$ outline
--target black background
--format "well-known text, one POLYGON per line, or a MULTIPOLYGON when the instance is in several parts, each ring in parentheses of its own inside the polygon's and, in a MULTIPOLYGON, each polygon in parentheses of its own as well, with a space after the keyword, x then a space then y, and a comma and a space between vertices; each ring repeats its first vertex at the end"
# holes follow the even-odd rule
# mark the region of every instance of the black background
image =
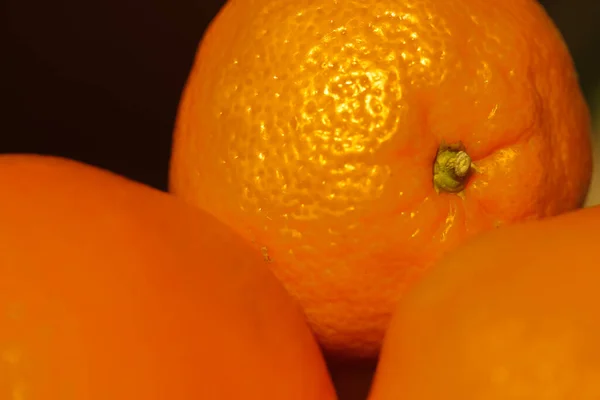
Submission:
MULTIPOLYGON (((223 0, 90 0, 9 0, 5 5, 7 19, 2 23, 3 53, 2 93, 3 97, 0 153, 21 152, 60 155, 96 165, 164 190, 166 186, 172 129, 180 94, 192 64, 196 48, 207 25, 223 4, 223 0)), ((600 13, 600 1, 548 0, 543 3, 563 33, 575 59, 585 92, 589 96, 598 76, 598 65, 596 54, 600 49, 598 25, 600 13)))

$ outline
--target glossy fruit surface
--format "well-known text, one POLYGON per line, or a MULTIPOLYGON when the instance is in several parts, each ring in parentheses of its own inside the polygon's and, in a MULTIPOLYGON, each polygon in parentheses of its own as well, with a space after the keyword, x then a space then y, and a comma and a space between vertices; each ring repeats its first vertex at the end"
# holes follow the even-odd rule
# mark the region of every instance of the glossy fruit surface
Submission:
POLYGON ((396 400, 473 399, 590 400, 600 398, 600 322, 598 307, 600 303, 600 256, 598 250, 598 230, 600 226, 600 207, 582 210, 541 221, 529 222, 483 235, 450 254, 406 297, 396 312, 385 340, 370 400, 396 400))
POLYGON ((212 217, 166 194, 91 167, 62 159, 28 156, 1 156, 0 161, 0 339, 0 400, 72 400, 311 399, 331 400, 335 398, 320 351, 300 311, 258 256, 244 241, 212 217))
POLYGON ((372 355, 377 351, 393 309, 407 287, 446 252, 463 242, 466 238, 501 225, 558 214, 581 205, 590 180, 590 121, 568 50, 543 9, 535 1, 438 0, 234 0, 225 6, 205 35, 181 101, 174 140, 171 174, 171 192, 217 216, 255 245, 272 264, 273 271, 303 307, 318 338, 328 350, 347 355, 372 355))

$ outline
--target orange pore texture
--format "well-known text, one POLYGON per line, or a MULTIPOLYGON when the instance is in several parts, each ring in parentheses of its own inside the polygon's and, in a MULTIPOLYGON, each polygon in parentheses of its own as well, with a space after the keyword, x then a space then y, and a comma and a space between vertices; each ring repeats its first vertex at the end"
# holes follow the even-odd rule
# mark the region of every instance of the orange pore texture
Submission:
POLYGON ((600 257, 598 251, 598 229, 600 225, 600 207, 578 211, 540 221, 532 221, 482 235, 449 255, 407 295, 394 316, 384 343, 370 400, 454 400, 475 399, 498 400, 600 400, 600 321, 598 317, 600 270, 600 257))
POLYGON ((209 211, 255 244, 273 264, 273 271, 304 309, 314 331, 327 350, 346 355, 373 355, 378 349, 393 308, 405 290, 435 260, 469 236, 503 224, 557 214, 578 207, 585 197, 591 173, 590 120, 568 50, 541 6, 530 0, 489 1, 485 0, 233 0, 226 5, 206 32, 182 97, 174 137, 171 172, 171 192, 209 211), (433 163, 440 144, 462 142, 479 170, 470 177, 463 196, 435 192, 432 177, 433 163))
POLYGON ((168 195, 86 165, 57 158, 25 156, 1 156, 0 161, 0 377, 0 400, 123 400, 256 399, 333 400, 335 395, 321 354, 301 312, 255 251, 217 219, 168 195))

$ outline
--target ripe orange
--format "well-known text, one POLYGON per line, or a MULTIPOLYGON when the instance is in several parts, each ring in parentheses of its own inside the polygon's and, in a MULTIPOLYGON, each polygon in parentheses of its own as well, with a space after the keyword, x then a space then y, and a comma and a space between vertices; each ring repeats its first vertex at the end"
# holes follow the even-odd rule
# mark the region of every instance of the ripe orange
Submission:
POLYGON ((318 348, 299 309, 249 246, 215 219, 163 193, 79 163, 48 157, 0 156, 0 338, 0 399, 75 400, 303 399, 333 400, 335 396, 318 348))
POLYGON ((477 238, 449 255, 405 297, 393 319, 385 340, 370 400, 496 399, 567 400, 594 400, 600 398, 600 323, 598 308, 600 301, 600 257, 598 253, 598 228, 600 224, 600 206, 544 220, 515 225, 477 238))
POLYGON ((329 351, 349 355, 373 355, 378 349, 393 308, 406 289, 425 269, 466 238, 504 224, 553 215, 578 207, 585 198, 591 171, 590 122, 570 56, 558 32, 540 6, 532 0, 460 0, 448 1, 426 0, 230 0, 211 25, 202 42, 181 101, 174 137, 171 176, 171 192, 217 216, 253 243, 272 264, 273 271, 303 307, 318 338, 329 351))

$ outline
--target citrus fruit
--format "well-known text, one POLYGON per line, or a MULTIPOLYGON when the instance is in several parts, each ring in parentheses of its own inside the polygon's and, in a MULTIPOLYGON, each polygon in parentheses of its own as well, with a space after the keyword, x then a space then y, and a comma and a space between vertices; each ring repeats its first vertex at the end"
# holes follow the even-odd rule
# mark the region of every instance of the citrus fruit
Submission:
POLYGON ((78 400, 275 399, 335 399, 321 354, 300 310, 258 256, 236 235, 212 217, 165 194, 92 167, 58 158, 25 156, 1 156, 0 161, 0 221, 0 399, 78 400))
POLYGON ((404 298, 393 318, 383 346, 370 400, 480 399, 589 400, 600 398, 600 322, 598 316, 600 269, 600 257, 598 253, 598 228, 600 224, 600 207, 577 211, 541 221, 530 221, 480 236, 447 256, 404 298))
POLYGON ((272 266, 273 271, 302 306, 321 344, 332 354, 367 357, 377 352, 393 309, 407 287, 444 254, 472 235, 517 221, 555 215, 580 206, 586 194, 591 172, 590 120, 570 55, 559 33, 540 5, 533 1, 437 0, 234 0, 225 5, 204 36, 180 103, 175 130, 170 176, 172 193, 206 210, 247 238, 272 266))

